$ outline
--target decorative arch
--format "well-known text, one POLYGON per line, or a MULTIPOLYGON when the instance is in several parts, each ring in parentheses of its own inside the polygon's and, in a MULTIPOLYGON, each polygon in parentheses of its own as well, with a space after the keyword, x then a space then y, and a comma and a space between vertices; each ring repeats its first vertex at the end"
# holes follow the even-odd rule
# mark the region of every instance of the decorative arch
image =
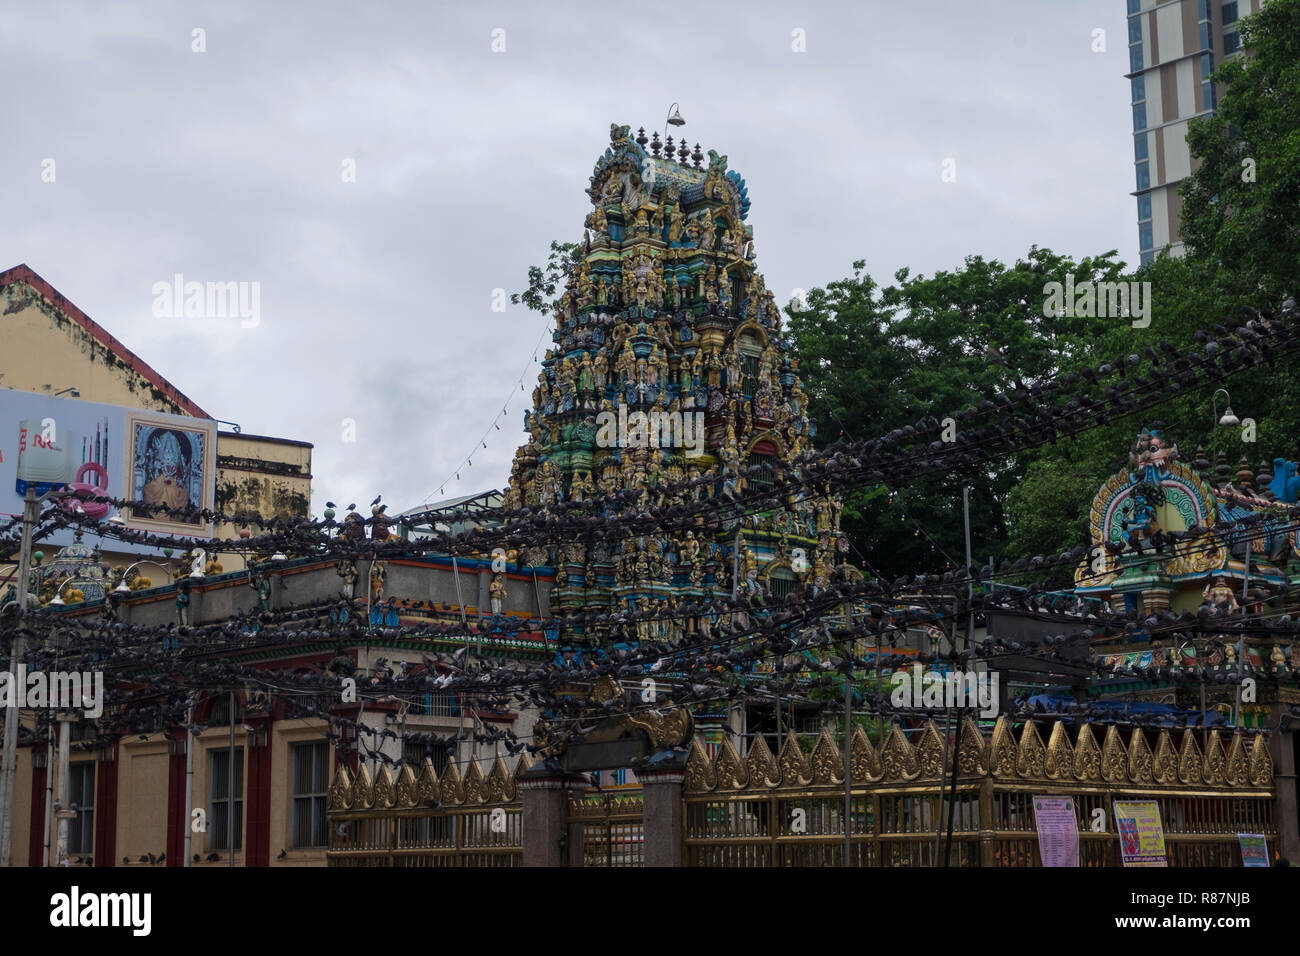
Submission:
MULTIPOLYGON (((1196 524, 1203 528, 1211 528, 1217 521, 1217 504, 1212 490, 1198 474, 1183 462, 1170 462, 1159 484, 1165 492, 1168 507, 1173 507, 1183 519, 1185 526, 1196 524)), ((1122 507, 1131 497, 1139 479, 1127 470, 1123 469, 1105 483, 1094 498, 1090 515, 1090 531, 1093 544, 1122 541, 1121 532, 1122 507)))
POLYGON ((766 584, 770 582, 773 572, 784 569, 789 571, 798 578, 798 573, 794 571, 791 563, 788 558, 780 558, 770 561, 759 574, 760 581, 766 584))
POLYGON ((768 333, 756 320, 749 319, 736 326, 731 335, 731 342, 732 348, 737 348, 741 340, 748 332, 757 336, 763 349, 768 348, 771 344, 768 333))
POLYGON ((746 458, 752 454, 771 455, 783 459, 787 453, 785 444, 776 431, 770 429, 758 433, 752 437, 744 452, 746 458), (769 448, 759 448, 764 444, 768 444, 769 448))

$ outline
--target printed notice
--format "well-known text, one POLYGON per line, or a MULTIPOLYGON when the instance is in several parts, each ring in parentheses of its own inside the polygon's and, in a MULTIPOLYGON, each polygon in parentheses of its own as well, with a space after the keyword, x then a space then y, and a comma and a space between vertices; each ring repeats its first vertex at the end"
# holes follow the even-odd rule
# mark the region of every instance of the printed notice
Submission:
POLYGON ((1265 835, 1259 834, 1238 833, 1242 859, 1244 867, 1270 867, 1265 835))
POLYGON ((1154 801, 1114 801, 1114 815, 1119 836, 1123 865, 1127 867, 1167 867, 1168 863, 1158 804, 1154 801))
POLYGON ((1077 867, 1079 863, 1079 835, 1074 797, 1034 796, 1033 801, 1042 865, 1046 867, 1077 867))

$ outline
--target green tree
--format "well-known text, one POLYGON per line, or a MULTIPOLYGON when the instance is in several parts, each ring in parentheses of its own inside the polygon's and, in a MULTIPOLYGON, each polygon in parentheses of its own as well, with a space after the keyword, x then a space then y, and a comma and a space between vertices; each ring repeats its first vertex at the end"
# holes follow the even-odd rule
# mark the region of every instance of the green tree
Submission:
POLYGON ((1215 289, 1228 297, 1253 296, 1262 304, 1279 304, 1283 295, 1297 295, 1300 276, 1300 0, 1270 0, 1258 13, 1242 21, 1241 36, 1249 55, 1226 60, 1212 77, 1225 88, 1215 114, 1190 123, 1187 141, 1200 164, 1179 188, 1183 198, 1182 235, 1193 256, 1213 269, 1215 289))
POLYGON ((531 266, 528 270, 528 284, 525 290, 511 295, 511 303, 524 304, 527 308, 548 315, 557 308, 559 301, 557 293, 570 278, 575 275, 583 260, 583 249, 579 243, 562 243, 557 240, 552 240, 546 264, 542 266, 531 266))
MULTIPOLYGON (((900 269, 893 285, 881 289, 856 261, 853 276, 810 292, 805 305, 790 308, 791 328, 822 447, 843 436, 853 441, 878 436, 931 415, 941 421, 984 399, 1015 386, 1032 387, 1075 364, 1117 323, 1115 319, 1045 315, 1046 283, 1119 278, 1124 268, 1114 252, 1078 261, 1036 247, 1012 266, 977 256, 968 257, 962 268, 925 277, 900 269)), ((1003 502, 1023 476, 1027 460, 1012 458, 988 463, 973 475, 923 475, 890 487, 863 487, 845 496, 844 528, 869 565, 886 575, 961 566, 965 551, 961 501, 963 481, 970 484, 972 534, 976 563, 1005 552, 1007 531, 1003 502)))

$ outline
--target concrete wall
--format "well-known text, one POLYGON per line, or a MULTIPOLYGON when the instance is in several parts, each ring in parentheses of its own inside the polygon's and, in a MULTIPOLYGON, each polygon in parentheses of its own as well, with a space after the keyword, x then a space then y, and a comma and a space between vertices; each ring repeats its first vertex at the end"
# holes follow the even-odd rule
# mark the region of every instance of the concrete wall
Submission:
MULTIPOLYGON (((448 558, 423 561, 386 560, 385 599, 432 603, 458 609, 457 580, 448 558)), ((272 610, 341 599, 343 582, 333 561, 302 564, 290 562, 283 567, 270 566, 272 610)), ((189 614, 191 624, 224 620, 238 613, 256 610, 259 601, 246 573, 239 572, 191 584, 189 614)), ((535 589, 531 569, 520 571, 511 564, 507 576, 507 589, 503 610, 509 617, 526 618, 538 617, 538 595, 543 614, 549 614, 550 572, 539 573, 535 589)), ((174 587, 170 586, 121 599, 118 618, 129 623, 153 627, 178 621, 174 587)), ((456 562, 468 620, 491 613, 486 591, 490 578, 490 559, 464 558, 456 562)), ((364 603, 372 562, 364 559, 357 561, 356 599, 364 603)), ((155 569, 145 568, 153 572, 155 585, 161 575, 155 569)))

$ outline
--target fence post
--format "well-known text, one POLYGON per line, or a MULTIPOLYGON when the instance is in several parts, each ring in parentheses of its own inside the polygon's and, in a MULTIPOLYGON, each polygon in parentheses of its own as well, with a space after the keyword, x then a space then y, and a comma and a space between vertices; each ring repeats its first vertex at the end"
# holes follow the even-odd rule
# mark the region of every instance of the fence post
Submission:
POLYGON ((555 766, 541 763, 524 772, 517 780, 522 802, 522 864, 529 867, 557 867, 566 865, 570 850, 568 833, 569 795, 574 777, 555 766))
POLYGON ((635 768, 638 780, 643 787, 644 867, 683 867, 684 827, 683 787, 687 754, 684 750, 661 751, 641 762, 635 768))
POLYGON ((980 864, 983 868, 996 866, 994 851, 994 792, 992 771, 989 771, 982 780, 979 795, 980 839, 980 864))

